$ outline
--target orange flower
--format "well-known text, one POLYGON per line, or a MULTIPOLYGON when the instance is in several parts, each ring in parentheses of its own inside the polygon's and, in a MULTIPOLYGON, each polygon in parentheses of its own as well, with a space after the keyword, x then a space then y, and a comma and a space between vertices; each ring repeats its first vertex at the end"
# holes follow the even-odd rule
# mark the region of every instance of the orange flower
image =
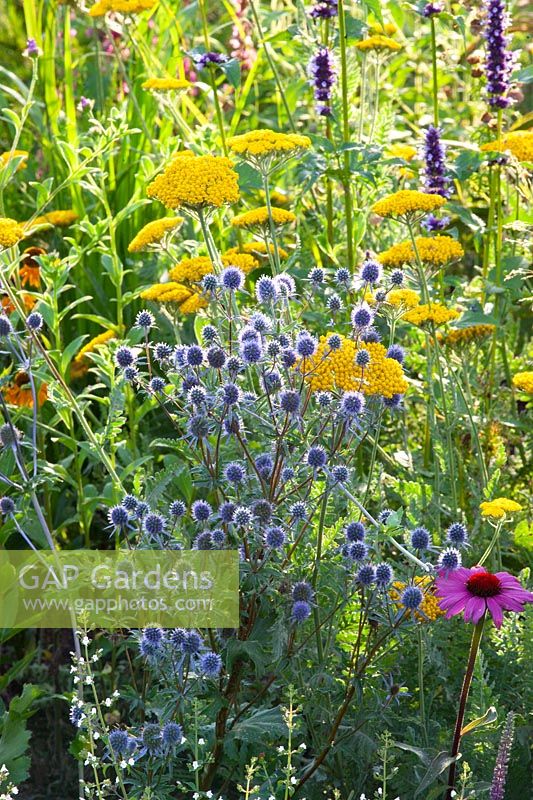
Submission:
POLYGON ((40 266, 35 259, 36 256, 42 255, 46 252, 42 248, 36 247, 30 247, 23 251, 19 273, 22 286, 28 286, 36 288, 40 288, 40 266))
MULTIPOLYGON (((20 371, 15 376, 12 382, 7 385, 4 395, 7 403, 11 405, 28 408, 33 408, 33 397, 29 377, 26 372, 20 371)), ((48 387, 46 383, 42 383, 39 388, 37 394, 37 402, 39 408, 48 398, 48 387)))
MULTIPOLYGON (((24 306, 28 312, 32 310, 36 303, 38 299, 28 294, 22 293, 20 298, 24 306)), ((3 295, 0 301, 3 311, 8 315, 12 313, 15 309, 10 299, 7 295, 3 295)))

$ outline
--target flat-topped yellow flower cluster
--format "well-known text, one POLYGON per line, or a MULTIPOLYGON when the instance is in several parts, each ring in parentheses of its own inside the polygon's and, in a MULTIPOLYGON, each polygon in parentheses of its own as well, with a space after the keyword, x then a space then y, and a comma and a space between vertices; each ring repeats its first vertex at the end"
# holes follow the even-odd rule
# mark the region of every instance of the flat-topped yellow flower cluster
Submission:
POLYGON ((160 78, 154 77, 148 79, 142 83, 142 88, 146 90, 155 91, 169 91, 186 89, 192 85, 188 80, 172 77, 164 77, 160 78))
POLYGON ((495 325, 491 324, 480 324, 452 330, 444 336, 440 337, 440 342, 444 345, 451 348, 465 346, 472 343, 479 342, 492 335, 495 329, 495 325))
MULTIPOLYGON (((169 275, 172 281, 190 283, 199 283, 205 275, 210 274, 214 272, 214 266, 210 258, 206 256, 198 256, 191 258, 183 259, 170 270, 169 275)), ((225 267, 229 266, 233 266, 237 267, 247 274, 259 266, 258 262, 252 255, 243 253, 232 252, 223 254, 221 258, 222 263, 225 267)))
POLYGON ((21 224, 12 218, 0 217, 0 248, 7 248, 15 246, 23 237, 24 239, 25 232, 21 224))
POLYGON ((116 12, 126 14, 137 14, 150 9, 156 5, 157 0, 98 0, 94 6, 89 11, 89 15, 93 17, 103 16, 107 13, 112 12, 116 12))
POLYGON ((432 323, 436 326, 444 324, 456 319, 460 316, 459 312, 453 309, 450 309, 443 305, 438 303, 433 303, 429 304, 421 304, 406 312, 403 316, 404 320, 417 326, 421 326, 427 323, 432 323))
POLYGON ((518 161, 533 162, 533 131, 515 131, 504 134, 501 138, 485 144, 481 145, 480 150, 483 151, 497 151, 495 152, 509 151, 518 161))
MULTIPOLYGON (((450 261, 458 259, 464 256, 464 251, 460 243, 452 237, 444 235, 439 235, 432 237, 419 237, 415 239, 417 250, 421 261, 436 266, 442 266, 450 261)), ((409 263, 414 263, 416 259, 413 245, 409 240, 392 246, 378 255, 378 260, 385 266, 398 266, 409 263)))
MULTIPOLYGON (((434 583, 431 577, 425 576, 422 577, 418 576, 413 580, 414 585, 422 590, 424 596, 418 611, 414 610, 414 616, 417 621, 422 622, 434 621, 445 614, 441 609, 437 598, 434 591, 434 583)), ((389 595, 397 608, 403 610, 406 616, 410 616, 413 612, 405 608, 401 602, 401 597, 405 588, 410 584, 400 581, 394 581, 389 595)))
POLYGON ((402 45, 389 37, 381 34, 375 34, 367 38, 356 42, 354 46, 358 49, 363 51, 370 50, 382 50, 397 51, 401 49, 402 45))
POLYGON ((522 510, 522 506, 518 503, 507 498, 499 497, 489 501, 483 502, 479 505, 482 517, 490 517, 500 519, 504 517, 508 513, 514 513, 522 510))
MULTIPOLYGON (((268 249, 266 243, 263 241, 253 241, 248 243, 244 243, 239 247, 229 248, 224 255, 230 256, 235 255, 240 253, 258 255, 263 256, 267 256, 268 253, 273 254, 274 252, 274 248, 272 244, 268 244, 268 249)), ((288 259, 288 252, 278 245, 278 253, 281 259, 288 259)))
POLYGON ((236 154, 247 156, 261 156, 276 153, 291 154, 295 151, 309 148, 311 144, 310 138, 306 136, 292 133, 288 134, 267 129, 258 129, 236 136, 230 137, 227 142, 229 148, 236 154))
POLYGON ((147 186, 147 196, 160 200, 167 208, 174 209, 180 208, 198 210, 208 207, 220 207, 226 204, 236 202, 239 198, 238 176, 228 158, 210 155, 196 156, 189 151, 184 151, 176 156, 169 166, 147 186))
POLYGON ((533 394, 533 371, 524 371, 515 374, 512 380, 513 384, 516 388, 529 394, 533 394))
POLYGON ((415 190, 400 190, 376 202, 371 208, 373 212, 383 217, 401 217, 410 214, 433 211, 443 206, 446 202, 445 198, 436 194, 429 194, 415 190))
POLYGON ((332 352, 328 343, 329 336, 324 335, 320 338, 317 350, 313 357, 300 361, 300 369, 304 372, 306 380, 313 391, 339 389, 348 391, 357 390, 367 395, 380 395, 386 398, 405 393, 408 386, 399 362, 386 356, 386 348, 379 343, 366 343, 358 347, 354 340, 342 337, 341 348, 332 352), (370 356, 370 364, 363 369, 354 362, 359 349, 366 349, 370 356))
MULTIPOLYGON (((232 221, 232 226, 242 228, 265 227, 269 226, 269 221, 268 208, 264 206, 240 214, 234 217, 232 221)), ((272 206, 271 210, 272 218, 275 225, 280 226, 294 222, 296 219, 296 215, 290 211, 272 206)))
POLYGON ((152 221, 144 226, 136 235, 130 243, 128 247, 128 252, 139 252, 160 243, 168 232, 173 230, 183 223, 183 217, 171 217, 152 221))
POLYGON ((116 333, 112 330, 108 330, 94 337, 81 348, 73 360, 71 366, 71 377, 76 378, 81 377, 87 373, 90 363, 87 357, 88 354, 96 352, 103 347, 110 341, 116 338, 116 333))
POLYGON ((47 224, 56 227, 67 227, 74 223, 78 218, 78 214, 72 210, 57 210, 55 211, 51 211, 37 217, 31 223, 32 227, 34 226, 47 224))

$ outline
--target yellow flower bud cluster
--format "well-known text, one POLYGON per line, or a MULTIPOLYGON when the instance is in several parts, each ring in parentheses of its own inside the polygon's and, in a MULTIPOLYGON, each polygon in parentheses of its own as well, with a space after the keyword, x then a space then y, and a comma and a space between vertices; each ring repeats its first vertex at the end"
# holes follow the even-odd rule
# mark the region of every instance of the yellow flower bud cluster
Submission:
POLYGON ((389 398, 396 394, 405 394, 408 385, 399 362, 386 356, 386 348, 379 343, 366 343, 359 346, 351 339, 341 337, 341 348, 332 352, 328 343, 329 336, 325 335, 320 338, 317 350, 313 357, 299 361, 299 367, 313 391, 336 389, 350 391, 356 390, 368 395, 376 394, 389 398), (359 349, 366 349, 370 356, 370 364, 363 369, 354 362, 359 349))
POLYGON ((196 211, 209 207, 219 208, 225 204, 236 202, 239 198, 238 176, 228 158, 210 155, 196 156, 189 151, 177 155, 168 167, 147 186, 147 196, 157 199, 170 209, 184 208, 196 211))
POLYGON ((146 224, 136 235, 130 243, 128 247, 128 252, 139 252, 157 244, 160 243, 168 232, 178 227, 183 221, 183 217, 172 217, 156 220, 146 224))
POLYGON ((406 312, 403 316, 404 320, 415 325, 420 326, 431 322, 436 326, 444 324, 458 318, 460 315, 458 311, 450 309, 443 305, 438 303, 429 304, 421 304, 406 312))
MULTIPOLYGON (((446 613, 440 608, 438 600, 434 592, 434 585, 433 580, 429 577, 426 576, 422 577, 415 577, 413 584, 422 590, 424 597, 420 606, 420 611, 416 610, 414 612, 415 619, 420 622, 425 622, 434 621, 446 613)), ((406 617, 413 613, 410 609, 406 609, 401 602, 401 597, 405 588, 409 585, 405 582, 395 581, 392 586, 390 593, 391 598, 399 610, 403 610, 406 617)))
POLYGON ((371 208, 372 211, 382 217, 399 217, 414 213, 429 212, 433 211, 443 206, 446 202, 445 198, 436 194, 429 194, 415 190, 400 190, 376 202, 371 208))
MULTIPOLYGON (((432 237, 419 237, 415 240, 418 253, 422 262, 437 266, 441 266, 453 260, 459 259, 465 254, 460 242, 449 236, 439 235, 432 237)), ((406 241, 394 245, 377 256, 379 262, 385 266, 398 266, 415 263, 415 252, 411 241, 406 241)))

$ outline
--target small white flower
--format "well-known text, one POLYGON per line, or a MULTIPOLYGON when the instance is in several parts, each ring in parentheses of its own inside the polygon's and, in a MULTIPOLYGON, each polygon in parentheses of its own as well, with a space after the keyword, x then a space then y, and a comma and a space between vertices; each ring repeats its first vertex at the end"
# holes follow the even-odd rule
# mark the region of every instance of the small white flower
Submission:
POLYGON ((202 745, 201 746, 205 744, 205 740, 203 738, 199 738, 198 741, 198 745, 202 745))
POLYGON ((192 766, 191 764, 193 770, 197 770, 199 767, 199 762, 195 760, 195 761, 192 762, 192 766))
POLYGON ((85 681, 84 681, 86 685, 91 685, 93 684, 93 680, 92 676, 88 675, 87 677, 86 675, 85 681))
POLYGON ((90 644, 90 640, 88 636, 86 635, 82 638, 81 642, 84 646, 88 646, 90 644))

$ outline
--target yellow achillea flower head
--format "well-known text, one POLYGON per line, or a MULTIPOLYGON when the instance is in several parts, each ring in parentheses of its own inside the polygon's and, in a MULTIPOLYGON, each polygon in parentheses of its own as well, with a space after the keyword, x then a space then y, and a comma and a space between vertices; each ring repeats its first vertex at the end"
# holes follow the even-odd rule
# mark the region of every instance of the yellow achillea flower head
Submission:
POLYGON ((395 307, 402 307, 406 309, 412 309, 419 305, 420 301, 420 296, 416 291, 406 288, 401 288, 399 289, 394 289, 388 292, 385 302, 395 307))
POLYGON ((472 343, 481 341, 491 335, 495 329, 495 325, 489 324, 480 324, 452 330, 444 336, 440 337, 441 343, 447 347, 456 348, 468 345, 472 343))
MULTIPOLYGON (((227 256, 231 256, 240 253, 251 254, 255 255, 266 256, 267 252, 274 253, 274 248, 272 244, 268 244, 268 252, 266 243, 262 241, 252 241, 254 242, 244 243, 240 248, 236 247, 228 249, 225 254, 227 256)), ((288 259, 288 252, 278 245, 278 254, 281 259, 288 259)))
POLYGON ((525 371, 514 374, 512 381, 514 386, 518 389, 524 392, 529 394, 533 394, 533 371, 525 371))
POLYGON ((27 165, 27 159, 29 155, 28 151, 16 149, 12 151, 7 151, 1 154, 0 155, 0 169, 4 168, 13 158, 19 158, 21 159, 17 167, 17 171, 24 169, 27 165))
POLYGON ((490 517, 500 519, 508 513, 514 513, 522 510, 522 506, 516 502, 507 498, 499 497, 489 501, 482 502, 479 507, 483 517, 490 517))
POLYGON ((429 194, 415 190, 400 190, 376 202, 371 208, 372 211, 382 217, 401 217, 410 214, 416 213, 431 212, 443 206, 446 202, 445 198, 436 194, 429 194))
POLYGON ((130 243, 128 247, 128 252, 138 252, 157 244, 163 239, 168 232, 176 228, 183 223, 183 217, 174 217, 156 220, 146 224, 136 235, 130 243))
POLYGON ((395 23, 384 23, 383 25, 379 23, 374 23, 371 27, 372 32, 376 34, 383 34, 387 36, 392 36, 398 32, 398 28, 395 23))
MULTIPOLYGON (((182 260, 170 270, 169 275, 172 281, 191 283, 199 283, 205 275, 210 274, 214 272, 214 265, 208 256, 199 256, 182 260)), ((247 274, 259 266, 258 262, 252 255, 243 253, 225 253, 221 256, 221 260, 224 267, 231 266, 237 267, 247 274)))
POLYGON ((228 146, 235 153, 263 167, 265 159, 269 165, 273 158, 282 157, 290 157, 302 150, 308 149, 311 145, 310 137, 292 133, 288 134, 267 129, 260 129, 228 138, 228 146))
POLYGON ((271 199, 272 203, 277 204, 275 205, 281 206, 288 205, 291 201, 289 195, 277 190, 273 190, 270 194, 271 199))
MULTIPOLYGON (((268 208, 264 206, 240 214, 233 218, 232 223, 234 227, 252 228, 255 227, 268 227, 269 223, 268 208)), ((296 221, 296 216, 293 212, 275 207, 271 208, 273 222, 277 226, 285 225, 296 221)))
POLYGON ((421 304, 410 310, 403 315, 404 320, 418 326, 422 326, 426 323, 431 322, 435 325, 441 325, 456 319, 460 316, 456 310, 448 308, 438 303, 421 304))
POLYGON ((313 357, 300 361, 300 368, 313 391, 338 389, 348 391, 356 390, 368 395, 376 394, 389 398, 396 394, 404 394, 408 387, 402 368, 398 361, 386 357, 386 348, 379 343, 366 343, 360 347, 351 339, 341 336, 342 343, 338 350, 332 351, 328 344, 329 335, 325 335, 320 338, 317 350, 313 357), (369 352, 370 364, 363 369, 354 362, 358 351, 363 348, 369 352))
POLYGON ((206 299, 199 294, 198 293, 194 293, 183 303, 179 307, 180 313, 185 314, 191 314, 196 313, 203 308, 207 307, 208 303, 206 299))
POLYGON ((360 50, 366 51, 367 50, 383 50, 396 51, 401 49, 402 45, 389 37, 381 34, 375 34, 354 44, 355 47, 360 50))
POLYGON ((71 374, 73 378, 80 377, 87 373, 89 366, 89 360, 86 355, 97 351, 110 341, 116 338, 116 333, 110 329, 100 334, 93 338, 79 350, 71 365, 71 374))
POLYGON ((413 159, 417 153, 417 149, 413 146, 408 144, 396 143, 388 146, 385 152, 385 155, 392 158, 400 158, 406 161, 409 161, 413 159))
POLYGON ((480 146, 480 151, 497 151, 495 152, 509 151, 518 161, 533 162, 533 131, 517 131, 504 134, 501 138, 480 146))
POLYGON ((188 80, 172 77, 164 77, 162 78, 150 78, 142 83, 142 88, 146 90, 157 91, 169 91, 186 89, 192 85, 188 80))
POLYGON ((96 4, 89 10, 89 15, 93 17, 103 16, 109 12, 117 12, 125 14, 137 14, 154 7, 158 0, 97 0, 96 4))
POLYGON ((220 207, 228 203, 235 203, 239 198, 238 177, 230 160, 224 157, 208 155, 196 156, 188 151, 178 154, 167 168, 151 182, 147 188, 147 196, 157 199, 170 209, 182 208, 195 211, 208 207, 220 207))
MULTIPOLYGON (((416 610, 414 612, 415 619, 420 622, 425 622, 434 621, 446 613, 441 609, 435 593, 434 585, 432 579, 427 576, 422 577, 415 577, 414 584, 423 591, 424 598, 420 606, 420 611, 416 610)), ((401 602, 401 597, 403 592, 408 585, 407 582, 395 581, 392 586, 390 593, 390 597, 400 611, 404 609, 406 618, 413 612, 405 608, 401 602)))
MULTIPOLYGON (((423 262, 437 266, 441 266, 452 260, 459 259, 464 255, 464 251, 460 243, 452 237, 444 235, 439 235, 432 237, 417 237, 415 241, 420 258, 423 262)), ((411 241, 406 241, 394 245, 387 250, 378 255, 378 260, 385 266, 400 266, 407 263, 415 263, 415 252, 411 241)))
POLYGON ((69 226, 78 219, 77 213, 71 210, 59 210, 48 212, 35 218, 31 223, 32 227, 34 226, 47 224, 56 227, 67 227, 69 226))
POLYGON ((188 299, 192 293, 187 287, 175 281, 168 281, 170 282, 154 284, 142 292, 140 296, 142 299, 162 303, 181 303, 188 299))
POLYGON ((7 248, 15 246, 20 240, 24 238, 25 234, 24 228, 15 220, 11 218, 0 217, 0 248, 7 248))

